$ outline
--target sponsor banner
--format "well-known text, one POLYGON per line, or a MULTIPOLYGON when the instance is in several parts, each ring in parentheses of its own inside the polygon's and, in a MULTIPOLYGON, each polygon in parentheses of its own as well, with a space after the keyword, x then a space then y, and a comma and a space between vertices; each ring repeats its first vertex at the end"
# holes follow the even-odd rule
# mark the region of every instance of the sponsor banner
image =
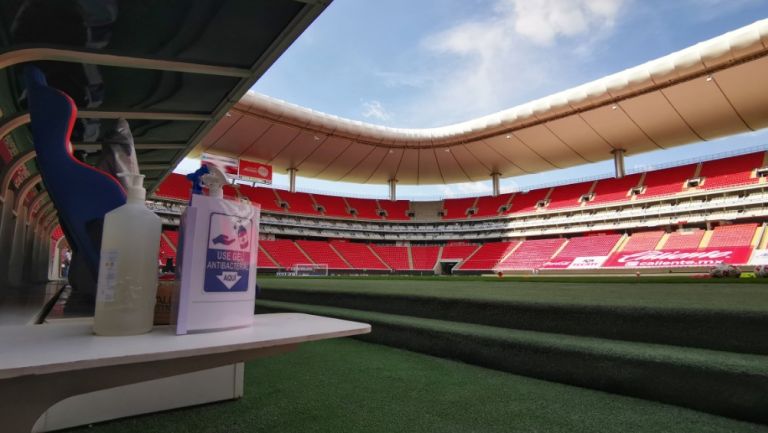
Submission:
POLYGON ((768 249, 755 249, 749 264, 756 265, 768 265, 768 249))
POLYGON ((752 251, 751 247, 731 247, 696 249, 688 249, 634 252, 621 252, 615 253, 606 260, 602 267, 635 268, 657 268, 713 266, 721 263, 736 264, 736 265, 748 263, 752 251))
POLYGON ((266 184, 272 184, 272 166, 270 165, 244 160, 239 160, 239 176, 242 180, 246 180, 266 184))
POLYGON ((547 262, 542 265, 542 269, 593 269, 600 268, 605 261, 607 260, 608 256, 585 256, 583 257, 577 257, 572 259, 568 258, 560 260, 555 259, 554 261, 547 262))
POLYGON ((207 153, 203 153, 201 157, 201 165, 212 165, 218 167, 227 177, 236 177, 238 174, 238 159, 207 153))

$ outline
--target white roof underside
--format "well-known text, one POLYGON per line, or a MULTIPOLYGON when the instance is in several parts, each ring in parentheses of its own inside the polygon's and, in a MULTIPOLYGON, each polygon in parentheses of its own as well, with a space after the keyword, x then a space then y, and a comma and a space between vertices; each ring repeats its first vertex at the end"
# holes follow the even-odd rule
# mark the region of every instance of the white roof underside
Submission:
POLYGON ((624 149, 631 155, 768 127, 768 18, 677 52, 603 78, 487 116, 443 127, 423 129, 390 128, 346 119, 305 108, 253 92, 246 94, 197 146, 195 154, 205 151, 273 164, 277 173, 296 167, 300 176, 358 183, 384 183, 394 177, 402 184, 432 184, 487 180, 491 173, 498 172, 504 177, 568 167, 612 158, 611 150, 624 149))

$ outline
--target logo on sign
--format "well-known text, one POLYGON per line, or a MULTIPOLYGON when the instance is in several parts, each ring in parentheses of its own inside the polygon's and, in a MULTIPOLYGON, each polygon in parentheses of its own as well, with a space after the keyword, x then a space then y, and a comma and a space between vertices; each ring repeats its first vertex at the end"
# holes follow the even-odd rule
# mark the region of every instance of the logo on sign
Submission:
POLYGON ((204 292, 242 292, 247 291, 250 270, 251 226, 251 220, 223 214, 212 213, 209 228, 204 285, 204 292))

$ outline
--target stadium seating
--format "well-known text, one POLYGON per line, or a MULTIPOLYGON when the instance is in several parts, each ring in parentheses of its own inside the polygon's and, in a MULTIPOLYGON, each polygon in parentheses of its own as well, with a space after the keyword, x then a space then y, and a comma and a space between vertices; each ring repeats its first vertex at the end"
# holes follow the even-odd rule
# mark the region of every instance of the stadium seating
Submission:
POLYGON ((536 206, 539 201, 545 199, 550 189, 551 188, 543 188, 521 193, 516 193, 512 200, 510 207, 505 214, 523 213, 536 211, 536 206))
POLYGON ((691 231, 680 231, 671 233, 666 242, 662 247, 663 250, 678 249, 694 249, 698 248, 705 231, 696 229, 691 231))
POLYGON ((559 260, 570 259, 574 259, 578 257, 603 256, 608 256, 616 244, 622 237, 618 234, 611 234, 609 235, 586 236, 574 237, 568 241, 568 244, 553 258, 559 260))
POLYGON ((180 201, 188 201, 190 196, 191 187, 191 183, 183 174, 172 173, 166 177, 164 181, 160 184, 154 192, 155 196, 166 199, 180 201))
POLYGON ((479 197, 476 205, 477 207, 477 212, 470 217, 490 217, 497 216, 501 213, 500 208, 508 203, 513 194, 509 193, 510 194, 501 194, 497 197, 489 196, 485 196, 479 197))
POLYGON ((492 242, 486 243, 476 250, 474 254, 458 265, 457 269, 464 271, 475 270, 492 270, 496 265, 508 252, 516 247, 519 242, 515 241, 507 242, 492 242))
POLYGON ((469 209, 474 207, 477 197, 470 197, 468 198, 446 199, 443 202, 444 215, 442 219, 464 219, 468 217, 467 213, 469 209))
POLYGON ((758 225, 753 223, 751 224, 739 224, 719 226, 715 228, 707 246, 708 247, 725 247, 746 246, 750 246, 758 225))
POLYGON ((282 212, 283 210, 279 205, 278 198, 272 188, 264 187, 259 187, 255 188, 251 187, 241 187, 240 192, 253 203, 258 203, 261 207, 261 211, 282 212))
POLYGON ((594 190, 594 198, 586 204, 591 205, 603 204, 620 201, 628 201, 631 197, 629 193, 630 189, 637 186, 642 175, 640 174, 634 174, 618 179, 612 178, 599 180, 594 190))
POLYGON ((173 258, 175 263, 177 254, 178 236, 178 231, 164 230, 160 239, 160 247, 159 254, 160 258, 173 258))
POLYGON ((323 195, 321 194, 313 194, 316 203, 324 208, 324 215, 327 216, 343 218, 351 218, 350 214, 347 210, 347 205, 343 197, 323 195))
POLYGON ((442 255, 441 256, 441 260, 463 260, 470 256, 475 251, 479 248, 477 245, 466 244, 456 243, 452 243, 443 247, 442 255))
POLYGON ((752 184, 757 183, 759 179, 752 176, 754 170, 763 166, 764 152, 752 153, 718 160, 708 161, 703 163, 700 176, 704 178, 704 182, 701 188, 708 189, 725 188, 740 185, 752 184))
POLYGON ((335 250, 333 250, 328 242, 322 241, 299 240, 295 242, 301 250, 312 259, 313 262, 317 264, 326 264, 330 270, 351 269, 338 254, 335 250))
POLYGON ((383 218, 378 213, 378 205, 376 200, 370 199, 348 198, 346 200, 351 209, 355 209, 357 218, 376 220, 380 220, 383 218))
POLYGON ((434 269, 437 263, 440 247, 436 246, 410 246, 413 264, 413 270, 430 270, 434 269))
POLYGON ((406 221, 412 219, 406 214, 410 208, 410 202, 407 200, 399 200, 395 201, 387 200, 376 200, 381 209, 385 210, 387 214, 385 219, 393 221, 406 221))
POLYGON ((551 210, 573 207, 579 207, 581 204, 580 199, 583 195, 588 194, 594 182, 590 181, 591 182, 585 182, 555 187, 550 196, 550 202, 546 209, 551 210))
POLYGON ((696 169, 697 164, 691 164, 683 166, 654 171, 647 172, 644 182, 645 190, 638 198, 643 199, 667 195, 671 195, 682 192, 686 180, 693 177, 696 169))
POLYGON ((306 255, 302 253, 291 240, 281 239, 276 240, 261 240, 260 244, 264 249, 277 263, 281 268, 288 269, 292 268, 295 264, 308 264, 313 262, 306 255))
POLYGON ((566 240, 561 238, 549 239, 526 240, 511 254, 501 261, 494 269, 499 270, 526 270, 539 268, 546 262, 552 258, 553 256, 566 240))
POLYGON ((291 213, 311 215, 317 215, 321 214, 315 209, 314 203, 310 195, 306 193, 297 192, 295 193, 285 190, 276 190, 276 192, 282 200, 286 202, 288 206, 287 211, 291 213))
MULTIPOLYGON (((257 264, 258 269, 279 269, 279 266, 269 257, 265 254, 263 249, 260 247, 258 251, 257 264)), ((260 243, 262 242, 264 241, 260 241, 260 243)))
POLYGON ((367 244, 336 240, 330 242, 339 254, 357 270, 388 270, 389 268, 378 258, 373 253, 367 244))
POLYGON ((628 252, 655 250, 659 242, 662 238, 665 232, 660 230, 658 231, 653 231, 637 232, 631 235, 621 251, 628 252))
POLYGON ((404 246, 383 246, 375 245, 371 247, 381 259, 391 268, 395 270, 410 270, 411 268, 408 258, 408 247, 404 246))

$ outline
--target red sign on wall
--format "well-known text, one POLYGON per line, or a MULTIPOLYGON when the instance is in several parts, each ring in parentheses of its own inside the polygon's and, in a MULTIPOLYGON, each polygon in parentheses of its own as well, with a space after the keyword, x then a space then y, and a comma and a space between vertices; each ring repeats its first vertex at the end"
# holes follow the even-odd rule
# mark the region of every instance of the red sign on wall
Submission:
POLYGON ((654 250, 639 252, 618 252, 609 257, 602 267, 637 268, 656 268, 713 266, 720 263, 735 264, 744 264, 749 261, 752 250, 749 246, 731 247, 696 249, 662 250, 658 251, 654 250))
POLYGON ((272 166, 270 165, 240 159, 239 163, 239 175, 242 180, 246 180, 256 182, 267 184, 272 184, 272 166))

